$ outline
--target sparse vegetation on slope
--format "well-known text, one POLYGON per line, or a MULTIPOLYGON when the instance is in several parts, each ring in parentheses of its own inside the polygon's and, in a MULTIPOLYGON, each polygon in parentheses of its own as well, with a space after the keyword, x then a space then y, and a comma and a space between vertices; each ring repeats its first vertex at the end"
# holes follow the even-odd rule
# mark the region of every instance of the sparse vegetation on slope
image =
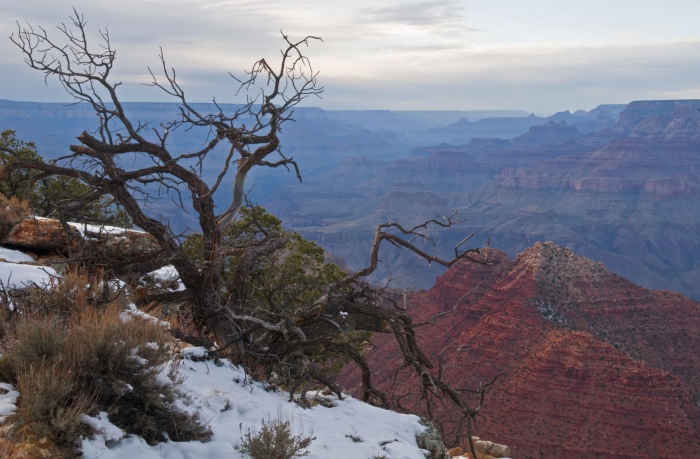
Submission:
POLYGON ((260 429, 250 428, 242 436, 240 450, 249 455, 251 459, 288 459, 306 457, 309 453, 307 449, 315 437, 303 433, 294 435, 291 422, 282 412, 275 418, 270 417, 263 419, 260 429))
POLYGON ((73 272, 53 284, 48 291, 32 290, 14 304, 15 311, 4 323, 3 357, 0 361, 0 380, 14 384, 21 395, 16 413, 9 418, 15 437, 19 440, 47 438, 66 454, 75 453, 79 438, 92 432, 90 426, 82 421, 82 416, 106 412, 111 422, 127 432, 137 434, 152 443, 170 438, 176 440, 206 439, 209 433, 199 420, 175 407, 178 381, 174 374, 167 371, 172 355, 171 338, 160 323, 129 315, 118 301, 101 301, 102 289, 94 287, 100 282, 82 273, 73 272))

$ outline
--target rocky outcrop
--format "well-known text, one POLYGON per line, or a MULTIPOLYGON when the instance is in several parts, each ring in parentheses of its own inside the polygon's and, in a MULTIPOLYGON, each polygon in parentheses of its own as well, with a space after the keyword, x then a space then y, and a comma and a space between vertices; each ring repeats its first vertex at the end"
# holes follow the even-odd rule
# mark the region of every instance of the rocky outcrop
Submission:
POLYGON ((72 223, 67 224, 68 231, 58 220, 39 218, 26 218, 15 225, 1 242, 4 245, 48 256, 55 254, 65 257, 72 256, 78 256, 99 264, 100 259, 114 263, 144 259, 158 250, 159 246, 153 237, 145 232, 107 226, 97 226, 72 223))
MULTIPOLYGON (((476 459, 494 459, 509 458, 511 455, 511 449, 507 446, 487 441, 482 440, 478 437, 471 437, 476 455, 476 459)), ((448 457, 452 457, 472 459, 473 457, 469 447, 468 446, 466 452, 459 446, 448 451, 448 457)))
MULTIPOLYGON (((608 271, 604 266, 551 243, 537 243, 512 260, 503 252, 491 250, 491 266, 459 263, 438 278, 432 290, 415 292, 408 300, 416 321, 423 322, 437 313, 453 310, 419 330, 418 341, 433 359, 441 350, 446 375, 458 387, 473 387, 505 372, 494 386, 479 417, 479 435, 510 446, 514 459, 531 457, 575 459, 594 457, 605 459, 677 458, 680 450, 688 457, 700 457, 700 308, 696 302, 675 293, 645 290, 608 271)), ((370 353, 370 366, 384 369, 374 380, 381 387, 398 395, 407 393, 412 381, 392 386, 393 372, 401 363, 389 339, 375 337, 376 348, 370 353)), ((345 387, 352 387, 357 380, 355 373, 346 375, 345 387)), ((406 395, 401 403, 405 406, 418 401, 406 395)), ((451 412, 441 412, 447 420, 451 412)))
POLYGON ((549 123, 530 127, 529 131, 514 140, 511 148, 523 149, 540 147, 543 145, 552 145, 565 142, 578 140, 584 136, 577 128, 568 124, 564 119, 560 122, 550 121, 549 123))
MULTIPOLYGON (((651 134, 662 134, 662 131, 668 127, 672 129, 674 124, 678 127, 678 123, 671 123, 672 120, 677 120, 690 114, 695 117, 693 112, 697 112, 700 108, 700 100, 659 100, 657 101, 639 101, 631 102, 619 116, 617 123, 611 130, 611 132, 619 135, 632 135, 639 136, 651 134)), ((667 135, 671 132, 668 131, 663 134, 667 135)))
MULTIPOLYGON (((476 455, 476 459, 493 459, 508 458, 512 455, 511 450, 508 446, 483 440, 478 437, 472 437, 474 448, 476 455)), ((472 455, 470 451, 467 451, 463 457, 470 459, 472 459, 472 455)))

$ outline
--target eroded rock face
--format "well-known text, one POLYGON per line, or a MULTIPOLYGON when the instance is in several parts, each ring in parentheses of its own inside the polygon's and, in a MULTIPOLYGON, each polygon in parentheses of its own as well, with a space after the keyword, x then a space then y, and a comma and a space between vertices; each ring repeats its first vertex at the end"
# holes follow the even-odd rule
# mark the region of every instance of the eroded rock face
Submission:
MULTIPOLYGON (((419 342, 433 359, 442 349, 446 374, 456 387, 474 387, 498 374, 507 373, 494 385, 479 419, 479 436, 510 446, 514 458, 608 459, 669 458, 700 456, 700 305, 679 294, 644 289, 606 270, 602 264, 588 260, 552 243, 537 243, 511 261, 503 252, 491 250, 491 266, 460 263, 441 276, 431 290, 415 292, 409 299, 416 321, 424 321, 436 313, 456 309, 436 319, 433 326, 419 328, 419 342)), ((370 355, 370 366, 384 370, 374 381, 386 391, 400 362, 390 337, 375 337, 376 348, 370 355)), ((349 373, 344 386, 351 387, 359 378, 349 373)), ((396 387, 398 395, 408 390, 408 383, 396 387)))
POLYGON ((104 257, 112 262, 128 261, 142 259, 157 250, 159 246, 152 236, 147 233, 110 227, 99 227, 70 223, 68 233, 58 220, 27 218, 16 224, 2 242, 3 244, 37 252, 56 253, 65 256, 71 255, 94 258, 104 257))
POLYGON ((640 138, 673 140, 677 139, 692 140, 700 137, 700 100, 662 100, 660 101, 639 101, 631 102, 621 114, 616 125, 610 130, 616 133, 640 138))

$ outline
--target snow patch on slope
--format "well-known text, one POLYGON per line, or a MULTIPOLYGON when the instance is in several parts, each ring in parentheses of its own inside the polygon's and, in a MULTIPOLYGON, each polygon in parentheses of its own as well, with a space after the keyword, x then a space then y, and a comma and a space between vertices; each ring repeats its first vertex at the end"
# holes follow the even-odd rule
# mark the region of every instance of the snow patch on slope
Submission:
POLYGON ((170 265, 165 266, 160 268, 147 274, 147 276, 151 277, 156 284, 161 287, 163 286, 162 284, 166 283, 173 284, 170 288, 171 290, 180 291, 185 290, 185 287, 180 280, 179 274, 174 266, 170 265))
POLYGON ((19 398, 19 392, 15 391, 13 385, 6 383, 0 383, 0 424, 4 423, 4 422, 8 416, 15 412, 16 408, 17 399, 19 398))
POLYGON ((26 287, 34 284, 43 287, 49 284, 52 277, 58 277, 58 273, 53 269, 49 267, 2 262, 0 262, 0 280, 5 288, 13 289, 26 287))
POLYGON ((22 252, 17 250, 13 250, 2 247, 0 247, 0 258, 8 262, 16 263, 27 262, 34 262, 34 259, 30 256, 22 252))
POLYGON ((241 434, 251 429, 259 429, 263 419, 276 418, 280 412, 292 422, 295 432, 316 437, 309 447, 309 459, 352 459, 382 456, 398 459, 424 459, 424 452, 416 445, 416 435, 425 431, 417 416, 401 414, 371 406, 349 396, 340 401, 337 397, 318 394, 326 403, 306 409, 288 401, 289 394, 279 391, 266 391, 260 383, 252 382, 242 370, 227 363, 219 367, 210 362, 193 360, 205 355, 205 349, 189 348, 179 366, 179 372, 185 378, 182 388, 184 397, 177 402, 180 408, 190 412, 197 410, 214 432, 210 442, 178 442, 172 441, 151 446, 139 437, 129 436, 120 439, 105 416, 90 420, 100 427, 92 438, 83 440, 82 449, 85 459, 115 459, 127 457, 131 459, 187 458, 230 459, 243 459, 248 457, 235 449, 241 444, 241 434), (349 437, 359 438, 358 443, 349 437))

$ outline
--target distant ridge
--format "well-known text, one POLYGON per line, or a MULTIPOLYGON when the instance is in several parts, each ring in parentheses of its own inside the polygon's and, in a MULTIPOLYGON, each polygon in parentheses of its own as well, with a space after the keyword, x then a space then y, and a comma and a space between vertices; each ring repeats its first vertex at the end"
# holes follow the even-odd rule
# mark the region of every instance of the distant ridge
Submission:
MULTIPOLYGON (((700 299, 700 169, 700 100, 674 101, 639 101, 628 104, 619 115, 601 108, 620 110, 620 106, 601 106, 584 114, 592 119, 571 124, 539 117, 516 138, 482 138, 476 131, 507 120, 503 118, 459 122, 438 130, 458 138, 466 132, 469 140, 457 145, 446 140, 411 150, 409 158, 375 166, 370 175, 350 168, 326 171, 303 185, 292 185, 271 196, 266 205, 298 231, 323 243, 328 250, 345 259, 351 268, 363 267, 375 224, 388 220, 413 223, 466 206, 464 227, 434 233, 437 244, 446 252, 468 232, 475 231, 474 244, 483 244, 489 236, 492 243, 515 255, 537 241, 553 240, 588 257, 605 263, 610 270, 643 286, 676 291, 700 299), (434 206, 415 207, 413 202, 398 203, 390 187, 412 183, 416 192, 439 194, 434 206), (340 195, 334 187, 341 177, 348 184, 340 195), (405 208, 422 215, 401 211, 405 208), (386 202, 397 204, 393 210, 386 202)), ((441 269, 413 263, 410 256, 391 252, 395 274, 408 284, 425 288, 431 286, 441 269)), ((514 119, 518 124, 532 117, 514 119)), ((567 117, 583 115, 563 112, 567 117)))

